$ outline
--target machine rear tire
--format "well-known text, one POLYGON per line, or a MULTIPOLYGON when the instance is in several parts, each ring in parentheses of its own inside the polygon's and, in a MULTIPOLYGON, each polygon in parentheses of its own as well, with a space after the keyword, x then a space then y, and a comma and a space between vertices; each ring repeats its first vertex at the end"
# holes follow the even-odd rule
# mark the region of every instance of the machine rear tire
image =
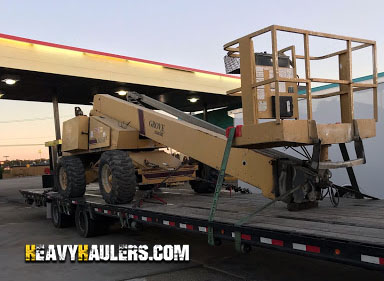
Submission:
POLYGON ((80 158, 75 156, 63 156, 59 161, 57 167, 56 175, 57 179, 58 192, 62 195, 67 198, 81 197, 85 194, 86 186, 85 171, 84 166, 80 158))
POLYGON ((210 166, 200 163, 199 164, 199 169, 196 173, 197 177, 201 178, 210 182, 196 180, 192 180, 188 182, 190 183, 192 189, 197 193, 211 193, 215 192, 216 182, 218 178, 218 171, 215 169, 210 167, 210 166))
POLYGON ((103 153, 100 159, 99 170, 99 184, 101 193, 107 204, 122 204, 131 202, 133 200, 136 190, 137 183, 136 181, 135 168, 132 161, 127 152, 116 150, 111 151, 107 151, 103 153))

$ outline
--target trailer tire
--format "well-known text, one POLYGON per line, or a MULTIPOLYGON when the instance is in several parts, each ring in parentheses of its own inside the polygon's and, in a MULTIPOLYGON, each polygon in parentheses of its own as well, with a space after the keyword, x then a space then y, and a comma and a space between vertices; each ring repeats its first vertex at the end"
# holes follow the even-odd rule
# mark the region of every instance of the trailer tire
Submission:
POLYGON ((85 237, 85 238, 94 236, 97 234, 96 227, 96 221, 90 218, 90 216, 86 209, 81 206, 77 206, 75 214, 75 222, 77 231, 80 236, 85 237))
POLYGON ((57 167, 57 178, 58 192, 65 197, 68 198, 82 197, 84 195, 86 187, 85 171, 84 166, 80 158, 75 156, 63 156, 59 161, 57 167))
POLYGON ((197 193, 211 193, 215 192, 216 182, 218 178, 218 172, 216 169, 212 168, 209 166, 202 163, 199 163, 199 168, 197 172, 196 171, 197 177, 201 178, 207 181, 197 180, 193 180, 189 181, 190 184, 192 189, 197 193))
POLYGON ((133 200, 136 190, 137 183, 136 181, 135 168, 132 161, 127 152, 118 150, 104 152, 101 156, 99 166, 99 184, 101 193, 107 204, 122 204, 131 202, 133 200))
POLYGON ((72 225, 73 223, 73 216, 70 216, 65 214, 61 212, 59 207, 57 203, 54 200, 51 204, 51 219, 53 224, 55 228, 64 228, 72 225))

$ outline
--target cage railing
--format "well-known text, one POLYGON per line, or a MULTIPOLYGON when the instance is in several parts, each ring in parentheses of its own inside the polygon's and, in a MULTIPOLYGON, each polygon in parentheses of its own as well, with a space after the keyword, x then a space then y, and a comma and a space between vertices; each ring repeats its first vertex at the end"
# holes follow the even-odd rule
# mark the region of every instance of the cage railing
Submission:
POLYGON ((277 124, 281 123, 280 106, 280 99, 279 82, 303 83, 306 87, 305 95, 307 110, 307 120, 313 120, 312 107, 312 98, 316 99, 327 98, 333 96, 340 96, 341 118, 342 123, 352 123, 354 118, 353 92, 369 89, 373 90, 373 119, 378 120, 377 83, 377 64, 376 43, 375 41, 306 30, 275 25, 273 25, 260 30, 230 42, 224 45, 224 49, 228 52, 229 57, 240 59, 241 87, 226 92, 231 95, 241 92, 243 106, 244 124, 257 124, 259 118, 257 108, 254 103, 254 99, 256 88, 273 83, 275 84, 275 97, 274 101, 275 115, 275 119, 277 124), (273 76, 262 81, 256 81, 255 77, 255 64, 253 38, 268 32, 271 32, 272 56, 272 64, 273 76), (362 49, 372 47, 372 83, 363 83, 353 82, 352 73, 352 52, 358 50, 362 49), (320 56, 311 56, 310 51, 309 40, 311 36, 344 41, 347 44, 345 49, 320 56), (321 78, 311 76, 311 61, 325 60, 337 56, 339 59, 339 79, 321 78), (303 43, 304 55, 296 54, 296 47, 293 45, 280 50, 277 47, 277 32, 280 31, 303 35, 303 43), (278 63, 279 55, 284 54, 289 51, 291 52, 291 65, 294 70, 294 78, 280 77, 278 63), (320 95, 311 95, 312 83, 331 83, 339 85, 339 90, 334 92, 320 95), (304 69, 305 77, 301 78, 297 78, 297 59, 304 60, 304 69), (352 43, 359 43, 359 45, 352 47, 352 43))

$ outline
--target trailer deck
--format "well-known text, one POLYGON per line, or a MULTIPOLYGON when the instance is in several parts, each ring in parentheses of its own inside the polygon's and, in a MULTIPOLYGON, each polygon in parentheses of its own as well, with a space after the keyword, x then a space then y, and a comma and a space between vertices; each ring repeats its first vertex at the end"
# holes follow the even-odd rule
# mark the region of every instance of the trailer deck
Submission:
MULTIPOLYGON (((283 251, 367 267, 373 267, 380 270, 384 269, 384 201, 380 200, 341 198, 339 206, 335 209, 326 198, 320 203, 318 208, 305 210, 297 212, 289 212, 283 203, 277 202, 272 206, 256 215, 242 226, 235 226, 237 221, 269 201, 260 194, 245 194, 222 191, 218 205, 215 220, 212 224, 215 238, 230 240, 234 240, 236 230, 241 232, 242 244, 272 248, 283 251)), ((128 204, 120 205, 112 205, 106 204, 101 196, 97 185, 89 185, 85 197, 72 199, 63 198, 57 192, 53 192, 49 189, 29 189, 20 191, 30 205, 34 202, 38 206, 45 206, 54 200, 64 206, 83 206, 89 210, 91 217, 102 215, 120 219, 121 223, 132 221, 188 231, 192 231, 207 234, 209 225, 208 218, 213 195, 195 194, 188 186, 172 188, 163 188, 155 194, 168 204, 155 199, 146 199, 140 208, 135 206, 138 200, 142 198, 144 191, 138 191, 134 201, 128 204)))

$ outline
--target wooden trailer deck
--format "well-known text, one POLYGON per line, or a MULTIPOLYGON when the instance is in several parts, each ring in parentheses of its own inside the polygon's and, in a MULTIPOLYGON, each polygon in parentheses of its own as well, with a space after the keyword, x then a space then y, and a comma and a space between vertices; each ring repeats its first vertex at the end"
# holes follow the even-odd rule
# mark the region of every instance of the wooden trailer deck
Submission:
MULTIPOLYGON (((308 235, 370 244, 384 246, 384 200, 340 198, 340 203, 338 207, 333 207, 327 197, 319 203, 319 207, 311 209, 293 212, 287 211, 285 203, 277 202, 253 217, 245 226, 288 232, 299 235, 308 235)), ((184 187, 163 188, 155 194, 166 201, 167 205, 162 204, 159 200, 146 199, 140 210, 167 215, 175 215, 189 218, 207 220, 212 202, 212 194, 196 194, 187 186, 184 187)), ((270 201, 260 194, 245 194, 223 191, 220 196, 215 218, 216 221, 232 224, 270 201)), ((98 186, 92 185, 87 187, 85 201, 94 205, 107 205, 99 193, 98 186)), ((144 193, 143 191, 138 191, 133 202, 129 204, 113 206, 121 208, 131 208, 144 193)), ((41 188, 38 192, 44 192, 41 188)))
POLYGON ((282 251, 366 267, 384 270, 384 200, 359 199, 341 198, 339 207, 333 207, 328 198, 320 202, 318 208, 292 212, 288 211, 284 203, 278 202, 257 214, 245 224, 240 226, 236 225, 239 220, 258 209, 270 200, 259 194, 248 194, 221 192, 214 222, 209 224, 208 218, 213 198, 213 194, 195 194, 188 185, 170 188, 163 188, 155 194, 167 203, 166 205, 155 199, 146 199, 140 208, 134 206, 143 196, 146 191, 138 191, 133 202, 121 205, 114 205, 106 204, 99 191, 98 185, 88 185, 85 197, 69 199, 47 189, 31 189, 19 190, 29 205, 34 203, 38 206, 47 206, 47 212, 51 211, 50 204, 54 203, 59 205, 62 212, 73 215, 76 208, 85 208, 91 217, 95 219, 99 216, 107 216, 117 219, 125 227, 132 227, 134 221, 145 224, 207 234, 209 226, 213 226, 214 239, 237 240, 235 245, 248 246, 260 246, 282 251))

